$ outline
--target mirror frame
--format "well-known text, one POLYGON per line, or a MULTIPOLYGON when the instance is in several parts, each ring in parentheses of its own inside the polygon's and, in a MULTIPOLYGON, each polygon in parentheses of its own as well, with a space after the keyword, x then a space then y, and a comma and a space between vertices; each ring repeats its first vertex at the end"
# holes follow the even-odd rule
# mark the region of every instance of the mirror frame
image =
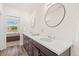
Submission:
POLYGON ((33 19, 32 17, 33 23, 31 25, 32 30, 35 26, 36 24, 36 13, 35 11, 32 15, 33 19))
POLYGON ((56 3, 52 5, 47 9, 47 10, 45 14, 44 21, 45 19, 45 24, 49 27, 56 27, 60 25, 64 19, 65 17, 66 11, 64 5, 60 3, 56 3), (60 6, 63 7, 64 13, 61 20, 58 24, 54 25, 51 26, 47 24, 46 17, 48 12, 50 8, 58 4, 62 5, 60 6))

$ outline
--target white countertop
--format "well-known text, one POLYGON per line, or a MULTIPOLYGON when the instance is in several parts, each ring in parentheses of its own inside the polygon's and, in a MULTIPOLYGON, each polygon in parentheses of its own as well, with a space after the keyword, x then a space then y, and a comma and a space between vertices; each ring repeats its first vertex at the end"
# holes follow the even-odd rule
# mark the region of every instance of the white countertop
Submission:
POLYGON ((18 32, 7 32, 6 35, 7 37, 16 36, 20 36, 20 33, 18 32))
POLYGON ((72 41, 66 40, 57 40, 45 41, 45 38, 44 40, 39 38, 41 37, 39 36, 33 36, 29 34, 25 33, 24 32, 25 35, 31 38, 36 41, 50 50, 54 52, 58 55, 62 54, 64 52, 72 46, 72 41))

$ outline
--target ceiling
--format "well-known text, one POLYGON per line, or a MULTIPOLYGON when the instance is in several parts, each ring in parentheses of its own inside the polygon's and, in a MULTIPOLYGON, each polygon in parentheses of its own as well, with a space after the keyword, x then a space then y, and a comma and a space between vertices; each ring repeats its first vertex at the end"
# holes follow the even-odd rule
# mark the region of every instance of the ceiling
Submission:
POLYGON ((6 7, 10 7, 15 8, 20 10, 31 11, 37 10, 41 7, 39 6, 43 6, 45 4, 43 3, 3 3, 3 6, 6 7))

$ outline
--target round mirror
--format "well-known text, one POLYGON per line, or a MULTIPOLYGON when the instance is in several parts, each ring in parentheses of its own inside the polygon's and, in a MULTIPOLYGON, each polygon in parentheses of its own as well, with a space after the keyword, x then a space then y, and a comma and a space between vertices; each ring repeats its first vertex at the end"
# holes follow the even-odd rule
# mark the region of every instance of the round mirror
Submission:
POLYGON ((65 8, 62 4, 58 3, 51 5, 47 10, 45 16, 45 22, 48 27, 56 27, 61 24, 65 16, 65 8))
POLYGON ((35 12, 30 16, 32 17, 31 20, 31 28, 34 28, 35 26, 36 18, 35 20, 36 12, 35 12))

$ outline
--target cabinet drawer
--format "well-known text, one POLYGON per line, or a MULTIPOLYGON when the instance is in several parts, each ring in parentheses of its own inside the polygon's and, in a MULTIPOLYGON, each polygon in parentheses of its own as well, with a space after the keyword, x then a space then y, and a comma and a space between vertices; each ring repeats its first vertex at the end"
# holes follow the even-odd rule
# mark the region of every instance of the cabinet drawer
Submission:
POLYGON ((20 40, 20 36, 14 36, 10 37, 7 37, 7 42, 14 41, 20 40))

